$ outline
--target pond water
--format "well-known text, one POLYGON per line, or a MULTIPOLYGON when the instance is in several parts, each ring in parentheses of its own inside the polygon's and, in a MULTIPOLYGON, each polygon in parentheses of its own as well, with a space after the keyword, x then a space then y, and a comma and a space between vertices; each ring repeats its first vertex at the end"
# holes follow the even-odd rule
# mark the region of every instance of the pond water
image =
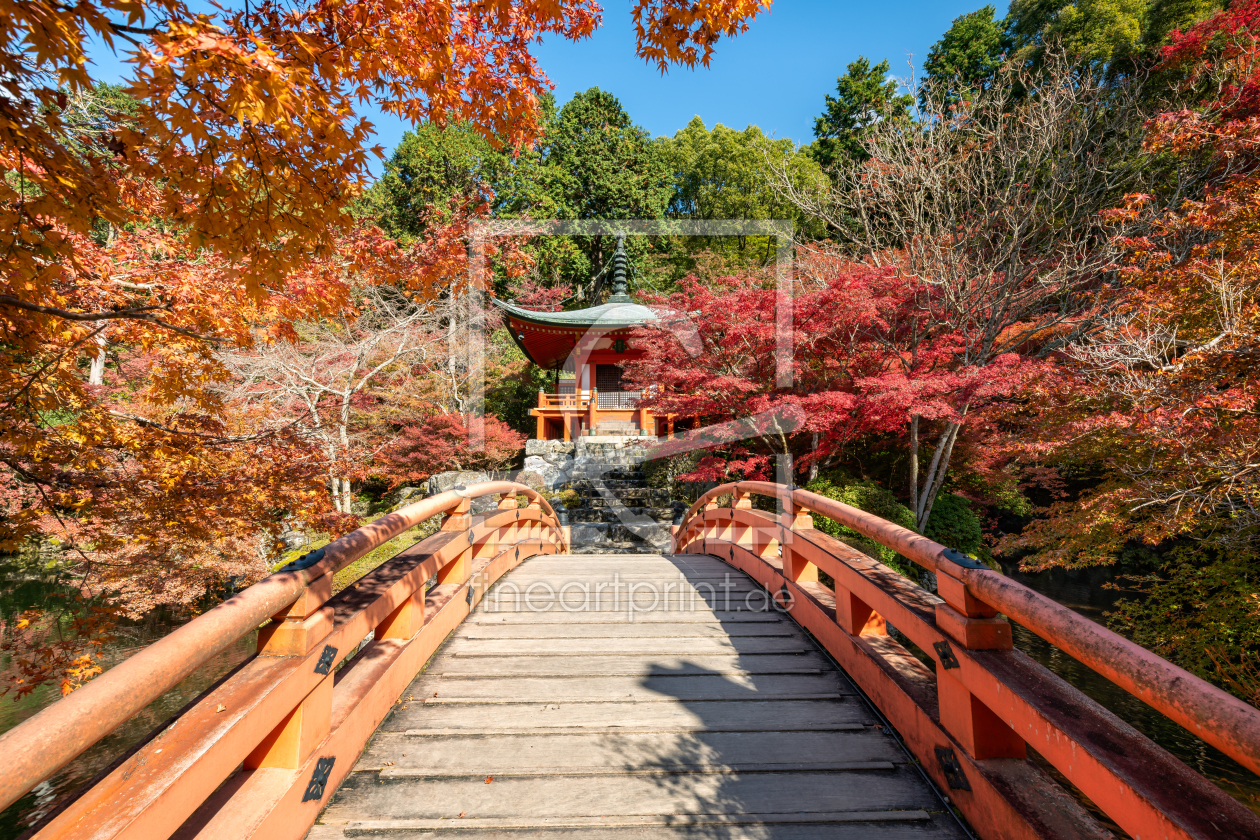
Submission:
MULTIPOLYGON (((251 633, 217 655, 167 693, 0 814, 0 840, 14 840, 44 815, 66 794, 82 786, 210 686, 253 654, 256 642, 255 634, 251 633)), ((57 585, 55 580, 40 578, 0 560, 0 613, 7 621, 23 610, 47 605, 56 597, 57 585)), ((187 621, 159 612, 142 621, 122 626, 104 650, 102 665, 107 669, 172 631, 187 621)), ((55 686, 46 686, 16 700, 10 695, 0 697, 0 732, 9 731, 61 697, 55 686)), ((0 671, 7 671, 11 664, 6 660, 0 663, 0 671)))

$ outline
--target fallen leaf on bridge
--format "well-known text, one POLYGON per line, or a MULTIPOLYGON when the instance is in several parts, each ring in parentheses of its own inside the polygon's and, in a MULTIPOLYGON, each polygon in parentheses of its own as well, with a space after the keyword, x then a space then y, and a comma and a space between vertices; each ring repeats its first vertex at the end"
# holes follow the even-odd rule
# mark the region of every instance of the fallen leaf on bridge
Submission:
POLYGON ((215 710, 217 714, 221 712, 226 711, 226 706, 222 704, 218 704, 215 710))
POLYGON ((491 784, 493 781, 494 777, 493 776, 489 776, 484 779, 485 784, 491 784))

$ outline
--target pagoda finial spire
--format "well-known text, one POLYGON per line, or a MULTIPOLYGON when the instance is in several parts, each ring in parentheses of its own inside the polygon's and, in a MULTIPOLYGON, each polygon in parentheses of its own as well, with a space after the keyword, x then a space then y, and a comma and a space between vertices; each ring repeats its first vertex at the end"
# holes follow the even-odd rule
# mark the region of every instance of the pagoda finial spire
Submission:
POLYGON ((613 259, 613 268, 612 294, 608 300, 609 303, 630 303, 631 299, 628 294, 628 284, 627 277, 628 259, 624 248, 625 234, 618 234, 613 259))

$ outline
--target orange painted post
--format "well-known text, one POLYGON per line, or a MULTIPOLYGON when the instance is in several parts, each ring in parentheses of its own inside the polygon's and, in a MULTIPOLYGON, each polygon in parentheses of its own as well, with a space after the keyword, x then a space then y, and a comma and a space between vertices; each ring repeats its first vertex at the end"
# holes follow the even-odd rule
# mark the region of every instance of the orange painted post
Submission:
POLYGON ((1024 758, 1026 754, 1025 742, 1000 718, 972 694, 968 688, 954 676, 961 670, 956 665, 949 668, 938 660, 936 671, 940 720, 943 728, 956 738, 969 755, 977 759, 1002 758, 1024 758))
POLYGON ((588 408, 588 413, 587 426, 589 430, 594 431, 598 420, 598 392, 596 388, 592 388, 588 408))
MULTIPOLYGON (((513 545, 519 541, 517 523, 513 521, 501 529, 498 540, 500 545, 513 545)), ((498 510, 516 511, 519 507, 516 492, 503 495, 498 503, 498 510)))
POLYGON ((946 603, 936 605, 937 627, 966 649, 979 650, 1009 650, 1013 648, 1013 641, 1010 625, 1006 620, 997 617, 997 611, 967 591, 966 585, 943 570, 939 570, 937 575, 938 593, 946 603))
MULTIPOLYGON (((790 580, 797 582, 818 581, 818 568, 795 551, 792 547, 791 533, 785 533, 782 548, 783 574, 790 580)), ((813 519, 809 514, 801 511, 793 512, 790 500, 788 510, 781 517, 781 522, 785 531, 799 531, 813 528, 813 519)))
POLYGON ((546 440, 546 428, 547 418, 540 413, 537 418, 536 429, 536 439, 541 440, 546 440))
POLYGON ((320 608, 332 595, 332 574, 324 574, 309 583, 297 600, 286 610, 276 615, 272 622, 259 629, 256 650, 261 655, 288 656, 302 656, 312 649, 333 630, 331 615, 320 608))
POLYGON ((871 635, 888 636, 887 621, 867 604, 843 586, 840 582, 836 581, 834 587, 836 602, 836 621, 845 632, 851 635, 871 635))
MULTIPOLYGON (((753 550, 755 542, 754 525, 737 524, 733 526, 731 540, 742 548, 753 550)), ((752 499, 750 494, 742 491, 736 490, 733 498, 732 509, 744 511, 752 509, 752 499)))
POLYGON ((716 522, 709 514, 713 511, 717 511, 721 507, 715 502, 711 501, 704 506, 705 516, 703 522, 703 539, 716 539, 720 531, 720 523, 716 522))
POLYGON ((540 512, 538 519, 531 520, 527 526, 527 539, 542 538, 541 504, 537 498, 531 498, 530 502, 527 507, 528 510, 540 512))
MULTIPOLYGON (((953 665, 938 652, 937 672, 939 712, 943 727, 958 739, 969 754, 978 759, 1008 757, 1023 758, 1026 753, 1025 743, 1016 732, 973 694, 963 680, 960 666, 953 665)), ((995 610, 969 593, 964 583, 942 570, 937 570, 938 594, 947 602, 936 606, 936 626, 954 643, 968 650, 1009 650, 1014 647, 1010 624, 998 617, 995 610)))
POLYGON ((425 595, 424 583, 418 589, 383 620, 374 630, 374 638, 378 640, 391 639, 409 640, 422 630, 426 620, 425 595))
MULTIPOLYGON (((470 573, 470 561, 471 549, 465 549, 456 560, 451 561, 437 573, 437 584, 455 583, 461 585, 470 573)), ((456 506, 449 510, 441 526, 441 530, 447 532, 465 532, 471 527, 470 502, 467 498, 462 498, 456 506)))
POLYGON ((244 766, 249 769, 266 768, 299 769, 330 732, 333 694, 333 674, 329 673, 307 696, 244 760, 244 766))

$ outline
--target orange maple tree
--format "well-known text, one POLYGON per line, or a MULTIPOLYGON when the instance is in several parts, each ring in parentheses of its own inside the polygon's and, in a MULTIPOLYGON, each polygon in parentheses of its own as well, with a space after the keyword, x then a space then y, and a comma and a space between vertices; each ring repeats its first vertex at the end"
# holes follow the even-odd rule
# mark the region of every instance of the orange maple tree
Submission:
POLYGON ((1006 550, 1024 552, 1027 568, 1112 564, 1127 552, 1159 559, 1131 582, 1146 596, 1122 604, 1113 622, 1135 640, 1237 690, 1260 671, 1246 671, 1260 647, 1260 385, 1260 264, 1257 260, 1256 233, 1260 218, 1260 2, 1240 2, 1183 33, 1175 33, 1163 53, 1163 70, 1179 79, 1192 106, 1158 114, 1147 123, 1146 149, 1153 163, 1170 162, 1178 173, 1163 192, 1132 195, 1110 215, 1124 222, 1143 222, 1144 234, 1128 238, 1123 284, 1101 329, 1067 353, 1071 376, 1056 380, 1022 407, 1018 449, 1026 461, 1050 466, 1060 478, 1058 499, 1027 527, 1001 544, 1006 550))
MULTIPOLYGON (((465 120, 504 146, 527 144, 538 130, 538 99, 550 86, 531 52, 544 35, 583 39, 599 25, 601 10, 595 0, 254 1, 236 9, 200 10, 181 0, 104 0, 98 3, 0 0, 0 249, 0 551, 11 551, 30 538, 56 538, 69 548, 87 596, 112 595, 133 615, 159 603, 193 604, 230 578, 247 582, 265 573, 275 552, 266 539, 291 518, 333 529, 340 527, 324 486, 325 466, 317 449, 272 414, 231 399, 220 351, 298 338, 298 320, 354 316, 348 276, 363 284, 390 284, 421 301, 435 294, 458 237, 431 244, 432 253, 405 252, 374 229, 358 227, 348 210, 369 179, 371 125, 361 112, 369 104, 411 121, 465 120), (132 68, 124 109, 94 86, 88 50, 94 41, 125 52, 132 68), (118 361, 108 380, 100 374, 109 347, 118 361)), ((769 0, 634 0, 640 55, 659 65, 708 63, 716 39, 742 31, 769 0)), ((92 672, 72 650, 27 660, 26 687, 56 672, 84 676, 92 672)))

